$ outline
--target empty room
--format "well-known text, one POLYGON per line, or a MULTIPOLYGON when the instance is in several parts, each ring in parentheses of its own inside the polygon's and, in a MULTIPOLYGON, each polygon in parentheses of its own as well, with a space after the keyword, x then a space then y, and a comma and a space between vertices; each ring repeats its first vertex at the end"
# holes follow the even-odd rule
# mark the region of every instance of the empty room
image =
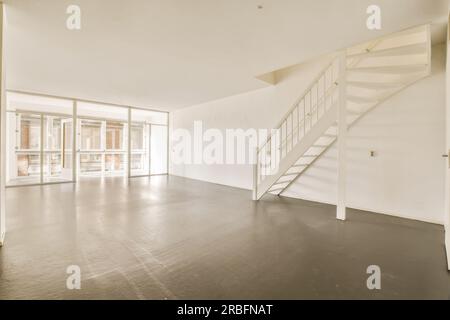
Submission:
POLYGON ((213 316, 215 309, 205 301, 236 301, 223 310, 226 314, 267 316, 282 309, 279 300, 404 300, 450 299, 450 133, 449 2, 445 0, 163 0, 2 0, 1 5, 1 49, 0 300, 155 300, 174 308, 177 316, 213 316), (186 302, 203 300, 204 309, 186 302), (239 304, 246 299, 256 304, 239 304))

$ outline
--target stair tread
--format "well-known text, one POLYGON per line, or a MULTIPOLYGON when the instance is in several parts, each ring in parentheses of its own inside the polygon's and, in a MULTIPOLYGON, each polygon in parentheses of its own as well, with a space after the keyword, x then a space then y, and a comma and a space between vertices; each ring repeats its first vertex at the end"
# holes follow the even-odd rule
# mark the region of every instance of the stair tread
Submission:
POLYGON ((329 144, 315 144, 311 146, 314 147, 324 148, 329 146, 329 144))
POLYGON ((273 192, 281 190, 284 190, 284 188, 278 188, 277 189, 273 189, 273 190, 270 189, 266 192, 273 192))
POLYGON ((392 47, 378 50, 374 49, 368 52, 364 52, 352 54, 347 55, 348 60, 349 59, 369 57, 390 56, 405 56, 419 54, 424 53, 422 54, 427 54, 427 43, 423 42, 424 43, 419 43, 402 46, 396 47, 392 47))
POLYGON ((293 176, 299 174, 297 173, 287 173, 282 176, 282 177, 293 176))
POLYGON ((388 66, 382 66, 360 67, 353 67, 347 68, 347 71, 352 72, 361 72, 393 74, 406 73, 418 73, 422 71, 425 71, 429 64, 414 64, 412 65, 404 65, 400 66, 396 65, 388 66))
POLYGON ((278 180, 271 186, 275 186, 279 185, 290 182, 288 181, 280 181, 278 180))
POLYGON ((393 89, 404 86, 406 84, 402 83, 394 83, 390 82, 386 83, 387 82, 379 83, 374 82, 354 81, 347 81, 347 84, 350 86, 362 88, 371 89, 393 89))

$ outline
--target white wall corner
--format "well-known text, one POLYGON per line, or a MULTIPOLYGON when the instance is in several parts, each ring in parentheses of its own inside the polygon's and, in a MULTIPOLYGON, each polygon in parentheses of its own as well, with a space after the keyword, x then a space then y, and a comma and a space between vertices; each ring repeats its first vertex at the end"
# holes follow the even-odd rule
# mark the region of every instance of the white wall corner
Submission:
POLYGON ((446 250, 447 264, 448 269, 450 272, 450 231, 448 227, 446 227, 445 236, 445 246, 446 250))
POLYGON ((256 79, 257 79, 271 85, 275 85, 277 82, 276 72, 274 71, 272 72, 271 72, 257 76, 256 75, 256 79))
POLYGON ((3 149, 6 145, 6 109, 5 86, 5 70, 4 66, 3 61, 5 61, 4 56, 4 48, 3 44, 4 34, 5 31, 3 26, 5 25, 4 20, 4 4, 0 0, 0 150, 0 219, 0 245, 2 245, 4 241, 5 233, 5 212, 6 208, 5 201, 5 185, 6 163, 6 158, 5 153, 3 149))

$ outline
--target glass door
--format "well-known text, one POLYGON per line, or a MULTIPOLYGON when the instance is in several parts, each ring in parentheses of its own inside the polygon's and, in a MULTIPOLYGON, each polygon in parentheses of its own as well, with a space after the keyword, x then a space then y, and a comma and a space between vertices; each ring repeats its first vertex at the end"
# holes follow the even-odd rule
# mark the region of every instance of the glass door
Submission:
POLYGON ((149 175, 150 163, 150 126, 145 123, 139 123, 135 122, 137 123, 132 123, 131 130, 131 140, 130 138, 131 146, 131 176, 138 176, 149 175))
POLYGON ((112 121, 106 121, 106 130, 105 143, 106 147, 105 153, 104 174, 114 176, 120 175, 121 176, 125 175, 126 167, 126 157, 127 151, 125 147, 126 146, 125 142, 126 140, 127 126, 125 123, 112 121))
POLYGON ((40 157, 41 151, 41 115, 28 113, 11 113, 8 118, 8 131, 16 133, 9 136, 11 140, 8 144, 13 147, 13 151, 8 158, 8 174, 7 185, 19 185, 39 183, 41 179, 40 175, 41 171, 40 157))
POLYGON ((79 121, 79 132, 78 136, 80 137, 78 152, 78 171, 80 176, 125 176, 127 165, 127 137, 128 127, 126 123, 120 121, 106 120, 83 119, 79 121))
POLYGON ((72 147, 71 137, 72 139, 71 124, 72 118, 43 114, 43 141, 44 145, 43 152, 43 182, 57 182, 72 181, 72 171, 67 169, 71 166, 71 162, 67 158, 69 151, 71 156, 72 149, 68 149, 72 147))
POLYGON ((103 121, 82 119, 78 121, 79 123, 79 137, 78 168, 79 176, 97 176, 102 175, 104 168, 104 150, 102 140, 102 133, 104 129, 103 121))

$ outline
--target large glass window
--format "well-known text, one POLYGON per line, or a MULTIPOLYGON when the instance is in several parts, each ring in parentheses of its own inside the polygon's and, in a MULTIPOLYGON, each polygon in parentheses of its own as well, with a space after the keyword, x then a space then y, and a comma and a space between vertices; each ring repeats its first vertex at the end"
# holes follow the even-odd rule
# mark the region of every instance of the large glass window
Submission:
POLYGON ((148 175, 149 173, 149 125, 145 123, 132 123, 131 132, 131 176, 148 175))
POLYGON ((100 121, 85 120, 81 120, 81 124, 80 128, 81 132, 81 151, 97 151, 102 149, 101 142, 101 138, 102 122, 100 121))
POLYGON ((65 136, 63 130, 72 119, 67 116, 61 115, 54 115, 34 112, 45 108, 37 103, 28 107, 34 111, 23 110, 17 110, 14 104, 8 104, 7 115, 7 133, 6 148, 7 154, 6 158, 7 168, 6 175, 7 185, 11 186, 31 184, 36 184, 44 182, 56 182, 71 181, 73 172, 71 168, 72 140, 72 129, 70 128, 65 136), (63 150, 63 143, 67 148, 71 148, 69 152, 63 150), (66 161, 65 166, 62 161, 66 161))
POLYGON ((69 99, 62 99, 7 92, 7 162, 7 185, 11 186, 41 183, 71 181, 78 176, 128 176, 142 176, 167 173, 167 143, 168 113, 140 109, 107 105, 98 103, 76 102, 69 99))
POLYGON ((12 173, 10 179, 12 184, 35 183, 39 183, 41 170, 40 161, 41 126, 41 116, 37 114, 16 113, 11 117, 12 127, 9 131, 15 131, 15 151, 14 160, 12 164, 12 173))
POLYGON ((133 109, 131 112, 131 131, 130 129, 131 157, 130 172, 131 176, 135 176, 150 175, 150 127, 147 122, 148 118, 148 112, 140 110, 133 109))
POLYGON ((168 117, 166 113, 157 112, 148 110, 138 109, 131 109, 131 120, 132 124, 131 131, 131 176, 137 176, 155 174, 167 174, 167 127, 168 117))
POLYGON ((79 129, 81 133, 78 163, 80 176, 94 176, 98 175, 105 176, 125 176, 127 171, 128 151, 127 147, 128 135, 128 109, 113 106, 90 103, 78 103, 78 115, 84 119, 79 119, 79 129))
POLYGON ((168 133, 167 126, 159 125, 152 125, 151 128, 151 174, 167 174, 167 135, 168 133))

